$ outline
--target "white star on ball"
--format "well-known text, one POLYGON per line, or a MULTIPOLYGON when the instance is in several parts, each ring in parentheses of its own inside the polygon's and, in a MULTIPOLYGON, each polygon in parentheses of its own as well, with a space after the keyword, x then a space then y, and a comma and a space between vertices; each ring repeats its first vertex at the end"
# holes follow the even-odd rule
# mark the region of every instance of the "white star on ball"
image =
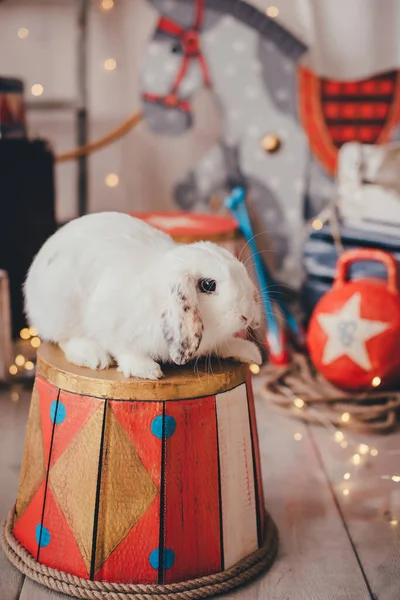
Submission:
POLYGON ((322 362, 325 366, 340 357, 346 356, 356 364, 367 371, 371 370, 372 366, 365 342, 380 334, 389 328, 390 323, 381 321, 362 318, 360 313, 361 297, 361 293, 356 293, 349 298, 338 313, 334 314, 318 314, 317 317, 318 322, 328 337, 323 353, 322 362))

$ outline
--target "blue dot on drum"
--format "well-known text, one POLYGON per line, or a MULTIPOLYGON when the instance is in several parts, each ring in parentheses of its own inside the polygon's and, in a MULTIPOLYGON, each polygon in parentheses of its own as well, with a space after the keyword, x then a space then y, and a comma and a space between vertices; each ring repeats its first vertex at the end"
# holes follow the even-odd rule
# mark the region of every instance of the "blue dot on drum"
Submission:
POLYGON ((66 408, 64 404, 61 402, 56 400, 54 401, 53 401, 50 407, 50 417, 52 422, 56 424, 60 424, 61 423, 65 420, 66 416, 66 408))
POLYGON ((159 549, 157 548, 150 553, 149 560, 150 564, 153 569, 158 569, 159 567, 159 549))
POLYGON ((170 569, 173 565, 175 561, 175 553, 170 549, 165 549, 164 552, 164 569, 170 569))
MULTIPOLYGON (((164 549, 163 556, 163 566, 164 570, 170 569, 173 565, 175 561, 175 553, 170 549, 164 549)), ((150 564, 153 569, 158 569, 160 565, 159 560, 160 552, 158 548, 151 552, 149 559, 150 564)))
MULTIPOLYGON (((159 415, 153 419, 151 426, 151 430, 154 436, 158 438, 158 439, 162 439, 163 435, 163 415, 159 415)), ((173 435, 176 429, 176 422, 175 418, 167 414, 164 418, 164 437, 168 438, 173 435)))
POLYGON ((40 547, 44 547, 48 546, 51 540, 51 538, 50 533, 48 529, 44 527, 39 523, 36 527, 35 537, 37 542, 40 547))

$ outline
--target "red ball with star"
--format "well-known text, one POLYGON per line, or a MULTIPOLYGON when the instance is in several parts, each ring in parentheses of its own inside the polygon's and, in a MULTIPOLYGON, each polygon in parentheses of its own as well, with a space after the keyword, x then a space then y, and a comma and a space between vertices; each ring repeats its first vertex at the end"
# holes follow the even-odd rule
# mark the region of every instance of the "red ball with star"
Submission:
POLYGON ((391 255, 380 250, 370 249, 355 249, 344 252, 338 262, 335 280, 332 289, 321 298, 315 308, 310 321, 307 336, 307 340, 310 356, 317 370, 323 374, 326 379, 343 389, 358 391, 372 389, 378 385, 388 387, 400 381, 400 299, 397 263, 391 255), (350 264, 360 260, 383 262, 387 270, 387 279, 369 278, 347 281, 347 275, 350 264))

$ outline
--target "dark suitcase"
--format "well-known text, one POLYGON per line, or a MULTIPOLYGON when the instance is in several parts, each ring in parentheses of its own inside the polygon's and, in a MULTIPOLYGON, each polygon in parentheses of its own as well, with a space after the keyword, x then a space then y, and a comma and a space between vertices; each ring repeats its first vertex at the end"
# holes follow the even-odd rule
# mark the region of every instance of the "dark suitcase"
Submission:
MULTIPOLYGON (((305 277, 301 290, 301 300, 307 322, 316 304, 323 294, 331 288, 333 282, 338 254, 330 226, 326 225, 320 230, 309 229, 304 249, 303 262, 305 277)), ((394 255, 398 262, 400 262, 400 230, 397 237, 371 231, 351 228, 340 225, 341 242, 345 249, 364 247, 381 249, 394 255)), ((351 279, 366 277, 386 278, 386 274, 384 264, 372 261, 364 261, 352 264, 349 273, 351 279)))
POLYGON ((44 140, 31 141, 24 139, 0 139, 0 191, 1 225, 0 244, 0 269, 5 269, 8 273, 10 286, 13 338, 17 337, 21 328, 26 326, 23 308, 22 286, 28 269, 33 258, 47 238, 56 231, 54 176, 54 155, 44 140))

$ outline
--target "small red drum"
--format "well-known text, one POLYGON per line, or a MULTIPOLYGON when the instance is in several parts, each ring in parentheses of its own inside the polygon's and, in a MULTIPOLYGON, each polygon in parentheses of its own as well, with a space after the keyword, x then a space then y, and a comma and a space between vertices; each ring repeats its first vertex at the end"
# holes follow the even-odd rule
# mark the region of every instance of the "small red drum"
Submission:
POLYGON ((226 247, 235 254, 238 255, 243 244, 243 240, 237 222, 231 216, 225 216, 199 213, 183 212, 163 212, 133 213, 132 216, 142 219, 150 225, 167 233, 178 243, 193 243, 199 241, 210 241, 226 247))
POLYGON ((23 94, 23 82, 19 79, 0 77, 0 139, 9 138, 22 138, 26 136, 25 110, 25 106, 23 94))
MULTIPOLYGON (((252 388, 247 366, 232 362, 214 362, 211 372, 193 366, 165 368, 166 376, 158 382, 125 378, 114 369, 94 371, 69 365, 59 347, 43 344, 40 349, 29 417, 17 502, 5 535, 5 549, 12 561, 13 554, 6 549, 18 540, 22 547, 18 569, 29 559, 35 572, 43 572, 43 565, 55 569, 41 581, 55 590, 60 570, 86 581, 73 592, 84 599, 88 581, 127 584, 146 584, 152 595, 163 591, 154 587, 206 577, 207 596, 216 593, 207 576, 220 573, 228 588, 238 585, 238 571, 251 576, 270 565, 274 558, 277 544, 275 528, 264 507, 259 450, 252 388)), ((201 578, 195 587, 203 587, 201 578)))

